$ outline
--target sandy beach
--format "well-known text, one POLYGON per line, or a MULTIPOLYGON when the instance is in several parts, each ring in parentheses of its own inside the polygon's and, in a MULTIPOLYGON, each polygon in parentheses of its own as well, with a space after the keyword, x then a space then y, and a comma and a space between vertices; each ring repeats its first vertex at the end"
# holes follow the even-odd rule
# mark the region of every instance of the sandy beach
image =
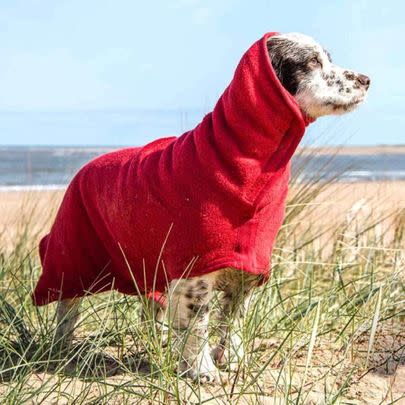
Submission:
MULTIPOLYGON (((328 185, 312 204, 316 205, 315 217, 310 215, 303 217, 303 221, 323 224, 325 221, 330 223, 343 221, 349 210, 354 206, 362 205, 367 207, 367 212, 378 214, 405 208, 405 181, 386 181, 384 182, 340 183, 328 185)), ((21 232, 21 224, 31 222, 30 232, 38 233, 38 236, 46 232, 49 228, 63 196, 64 190, 50 191, 6 191, 0 192, 0 227, 1 243, 11 247, 16 233, 21 232)), ((295 185, 290 188, 290 198, 300 193, 301 186, 295 185)))
MULTIPOLYGON (((405 208, 405 181, 385 181, 383 182, 366 182, 344 183, 337 183, 327 186, 320 196, 317 198, 316 202, 322 205, 333 207, 334 213, 343 212, 357 202, 364 199, 369 204, 376 209, 387 208, 385 209, 405 208)), ((56 210, 63 198, 64 190, 51 190, 47 191, 4 191, 0 192, 0 229, 4 228, 15 222, 18 217, 36 207, 35 211, 42 214, 47 217, 47 222, 52 220, 56 210)), ((299 188, 293 185, 290 190, 290 195, 297 193, 299 188)))

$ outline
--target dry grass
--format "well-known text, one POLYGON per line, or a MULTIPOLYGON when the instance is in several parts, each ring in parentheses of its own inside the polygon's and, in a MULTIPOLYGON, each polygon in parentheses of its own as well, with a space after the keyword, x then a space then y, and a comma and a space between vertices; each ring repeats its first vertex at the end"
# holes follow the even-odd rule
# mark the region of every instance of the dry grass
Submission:
POLYGON ((162 347, 161 337, 154 327, 152 318, 141 323, 139 316, 140 301, 135 297, 126 297, 114 292, 93 297, 87 300, 82 310, 82 319, 77 329, 75 345, 68 354, 51 355, 55 329, 54 306, 37 309, 32 306, 29 295, 40 271, 36 250, 37 239, 49 225, 62 193, 0 194, 0 395, 4 404, 40 403, 45 404, 135 404, 204 403, 215 404, 361 404, 400 403, 405 387, 404 223, 405 187, 403 183, 359 184, 344 185, 323 183, 317 178, 313 184, 295 184, 292 188, 285 223, 279 235, 273 259, 273 276, 268 284, 256 292, 243 326, 243 336, 248 350, 237 372, 229 372, 229 384, 221 386, 199 386, 181 378, 175 372, 175 357, 169 348, 162 347))

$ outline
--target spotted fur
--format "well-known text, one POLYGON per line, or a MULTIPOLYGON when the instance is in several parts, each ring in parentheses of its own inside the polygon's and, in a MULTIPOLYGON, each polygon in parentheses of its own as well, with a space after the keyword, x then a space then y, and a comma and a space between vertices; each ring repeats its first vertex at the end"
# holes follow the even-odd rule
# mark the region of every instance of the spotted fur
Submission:
POLYGON ((324 49, 312 38, 302 34, 291 33, 278 35, 269 38, 267 44, 268 50, 273 67, 279 79, 285 88, 292 94, 303 111, 312 118, 317 118, 324 115, 341 114, 351 111, 357 107, 364 99, 370 84, 370 79, 365 75, 348 70, 334 64, 328 52, 324 49))

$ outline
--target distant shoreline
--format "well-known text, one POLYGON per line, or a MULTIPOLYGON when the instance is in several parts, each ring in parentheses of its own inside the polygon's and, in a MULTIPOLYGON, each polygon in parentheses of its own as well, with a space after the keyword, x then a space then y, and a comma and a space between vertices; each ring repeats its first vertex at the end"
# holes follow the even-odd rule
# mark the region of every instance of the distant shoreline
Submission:
POLYGON ((385 154, 405 154, 405 145, 378 145, 376 146, 330 146, 308 147, 302 147, 298 149, 298 152, 301 152, 305 154, 333 155, 362 155, 385 154))
MULTIPOLYGON (((357 145, 343 146, 313 146, 299 147, 297 153, 327 155, 361 155, 384 154, 405 154, 405 144, 401 145, 386 145, 366 146, 357 145)), ((90 152, 107 153, 111 151, 124 148, 138 147, 143 145, 0 145, 0 150, 22 150, 37 151, 58 150, 77 152, 90 152)))
MULTIPOLYGON (((292 178, 299 182, 304 182, 337 180, 343 182, 405 180, 405 145, 377 145, 379 146, 313 147, 300 148, 292 159, 292 178)), ((76 173, 89 161, 101 155, 116 150, 120 147, 92 146, 85 147, 75 146, 31 146, 10 147, 0 146, 0 191, 22 191, 63 189, 68 185, 76 173)))

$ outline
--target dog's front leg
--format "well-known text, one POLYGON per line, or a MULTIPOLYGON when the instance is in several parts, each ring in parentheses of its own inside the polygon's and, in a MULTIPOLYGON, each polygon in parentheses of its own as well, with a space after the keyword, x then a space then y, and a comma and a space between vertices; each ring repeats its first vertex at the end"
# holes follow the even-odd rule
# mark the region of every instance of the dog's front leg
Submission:
POLYGON ((179 371, 185 375, 189 376, 193 379, 202 383, 209 382, 219 382, 220 377, 219 372, 214 364, 210 354, 208 339, 208 326, 210 302, 213 296, 214 278, 211 274, 206 276, 187 279, 175 280, 171 283, 168 296, 168 315, 172 325, 176 340, 176 347, 180 354, 179 367, 179 371))
POLYGON ((247 307, 251 296, 252 287, 256 280, 244 280, 240 279, 238 284, 232 283, 227 286, 219 297, 220 310, 218 315, 220 341, 216 347, 211 352, 212 357, 218 366, 222 368, 236 369, 244 356, 244 350, 242 334, 244 317, 247 311, 247 307))

